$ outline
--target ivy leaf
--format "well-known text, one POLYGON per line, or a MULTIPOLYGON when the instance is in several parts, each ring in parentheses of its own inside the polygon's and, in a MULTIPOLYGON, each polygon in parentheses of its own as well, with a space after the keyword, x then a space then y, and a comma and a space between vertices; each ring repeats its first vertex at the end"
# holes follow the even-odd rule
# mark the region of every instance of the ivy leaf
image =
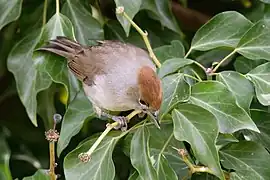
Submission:
POLYGON ((184 67, 193 63, 193 60, 181 58, 171 58, 173 59, 169 59, 163 63, 161 67, 158 72, 159 77, 161 77, 161 78, 169 74, 175 73, 176 72, 180 69, 184 67))
POLYGON ((171 42, 171 45, 166 45, 158 47, 154 49, 154 52, 156 56, 160 62, 163 62, 168 59, 177 58, 183 58, 185 54, 185 50, 183 44, 182 45, 181 41, 175 40, 171 42))
POLYGON ((270 120, 270 114, 267 112, 266 112, 259 110, 251 110, 251 116, 253 120, 256 124, 260 131, 260 133, 255 132, 247 130, 244 130, 243 133, 246 140, 253 141, 262 144, 269 152, 270 150, 270 123, 269 118, 270 120))
POLYGON ((240 57, 237 57, 234 63, 234 67, 236 70, 237 71, 244 74, 248 73, 250 71, 258 66, 267 62, 266 60, 254 60, 256 61, 248 59, 242 56, 238 56, 240 57))
POLYGON ((249 129, 254 131, 259 132, 259 131, 255 124, 244 109, 240 108, 236 103, 236 101, 233 95, 223 84, 219 82, 209 81, 201 82, 196 84, 192 87, 190 101, 191 103, 202 107, 206 109, 212 113, 216 118, 218 120, 219 130, 222 133, 232 133, 237 131, 241 129, 249 129))
POLYGON ((187 166, 182 160, 178 153, 174 148, 181 149, 185 149, 185 147, 183 143, 175 139, 173 135, 173 128, 172 124, 161 124, 161 130, 156 128, 155 126, 149 126, 148 128, 150 136, 149 142, 150 154, 151 157, 154 162, 154 166, 157 171, 158 175, 159 178, 162 179, 166 176, 166 172, 172 178, 174 178, 174 174, 176 173, 178 177, 178 179, 182 179, 188 175, 188 170, 187 166), (164 173, 163 169, 165 168, 168 169, 164 173))
POLYGON ((176 173, 173 171, 164 155, 161 154, 159 159, 157 171, 158 178, 161 180, 178 180, 176 173))
POLYGON ((264 3, 270 4, 270 0, 259 0, 264 3))
POLYGON ((251 141, 250 142, 244 141, 242 141, 238 143, 232 143, 221 149, 220 152, 221 161, 223 166, 228 169, 233 169, 238 176, 242 179, 250 180, 261 179, 268 179, 270 176, 270 169, 265 167, 265 163, 266 165, 270 160, 270 156, 268 152, 264 148, 264 147, 251 141))
POLYGON ((6 25, 9 23, 18 19, 21 13, 22 5, 23 0, 11 0, 7 1, 1 1, 0 4, 0 30, 6 25))
POLYGON ((176 106, 178 108, 173 110, 172 116, 174 124, 174 137, 180 141, 186 141, 190 144, 193 151, 197 159, 202 163, 208 166, 215 175, 221 179, 225 179, 219 161, 218 153, 215 144, 216 140, 218 136, 218 127, 216 118, 212 114, 206 110, 198 106, 190 104, 184 104, 176 106))
POLYGON ((101 26, 98 21, 94 18, 87 8, 84 6, 83 1, 77 0, 67 0, 67 1, 64 5, 62 11, 63 14, 70 18, 70 19, 74 26, 75 32, 75 36, 78 42, 79 42, 85 45, 91 45, 94 43, 90 41, 93 40, 100 40, 104 38, 103 30, 101 26))
POLYGON ((238 142, 240 141, 236 138, 235 138, 233 134, 225 134, 219 133, 216 143, 216 144, 218 148, 219 149, 224 146, 228 144, 229 143, 234 142, 238 142))
POLYGON ((251 28, 248 31, 241 39, 239 43, 236 48, 236 51, 247 58, 254 60, 261 59, 265 59, 269 61, 270 61, 270 51, 269 53, 270 47, 270 37, 269 33, 270 29, 270 21, 268 20, 262 20, 258 22, 251 28))
POLYGON ((136 131, 132 138, 131 144, 130 155, 131 162, 133 166, 138 172, 141 179, 156 180, 157 180, 157 173, 152 165, 150 158, 149 149, 149 134, 148 130, 146 126, 143 126, 136 131))
POLYGON ((38 169, 40 170, 37 170, 35 174, 31 176, 23 178, 23 180, 50 180, 50 176, 49 175, 48 170, 42 169, 38 169))
POLYGON ((137 171, 135 171, 129 176, 128 180, 138 180, 139 178, 138 177, 139 175, 137 171))
POLYGON ((185 81, 184 76, 182 73, 177 73, 179 74, 175 74, 167 76, 162 79, 163 95, 162 105, 161 106, 159 114, 159 119, 162 120, 167 113, 176 105, 181 102, 186 102, 189 98, 191 91, 190 93, 190 88, 189 84, 185 81))
POLYGON ((245 78, 245 76, 233 71, 223 71, 217 75, 217 81, 219 81, 223 83, 231 92, 234 96, 238 105, 244 109, 249 113, 249 108, 254 95, 254 92, 253 87, 250 81, 245 78))
POLYGON ((159 20, 162 25, 178 33, 182 33, 181 32, 175 19, 170 7, 169 1, 165 0, 143 0, 142 3, 141 10, 145 9, 150 11, 155 15, 157 20, 159 20))
MULTIPOLYGON (((124 8, 125 13, 132 19, 133 19, 135 15, 139 12, 142 2, 142 0, 114 0, 117 8, 118 7, 123 6, 124 8)), ((129 36, 130 27, 131 25, 125 17, 121 14, 116 14, 118 20, 121 24, 124 29, 127 36, 129 36)))
POLYGON ((105 137, 91 156, 91 160, 87 163, 83 163, 79 160, 78 156, 80 153, 88 151, 91 146, 93 145, 97 138, 92 138, 88 140, 81 144, 67 155, 64 160, 64 170, 65 176, 67 180, 110 180, 115 177, 115 169, 114 164, 112 158, 112 154, 115 146, 118 141, 121 137, 121 132, 115 131, 110 133, 105 137))
POLYGON ((67 110, 64 116, 62 124, 61 129, 60 137, 57 144, 57 153, 59 157, 61 153, 65 148, 66 148, 70 141, 72 137, 78 133, 82 127, 84 122, 87 118, 93 118, 94 114, 91 103, 85 95, 83 90, 81 90, 69 105, 67 110))
POLYGON ((255 87, 256 95, 260 103, 266 106, 270 105, 270 62, 259 66, 252 70, 247 74, 247 77, 249 77, 253 83, 255 87))
POLYGON ((10 155, 10 151, 7 143, 6 142, 3 134, 0 134, 0 150, 1 148, 0 157, 0 179, 11 180, 12 180, 11 172, 10 171, 9 167, 10 155))
POLYGON ((16 44, 10 53, 7 62, 8 70, 13 73, 16 81, 17 89, 20 98, 23 104, 30 119, 35 126, 37 126, 37 121, 36 117, 37 109, 37 101, 36 97, 39 92, 48 88, 52 82, 50 76, 45 72, 39 72, 36 68, 33 61, 32 56, 34 49, 39 40, 39 36, 40 32, 39 30, 33 32, 24 38, 16 44))
POLYGON ((198 30, 192 40, 190 51, 192 50, 196 50, 205 51, 219 47, 223 47, 222 46, 234 48, 236 47, 239 41, 244 34, 252 25, 252 23, 242 15, 240 13, 233 11, 226 11, 228 12, 224 12, 220 13, 215 16, 198 30))
MULTIPOLYGON (((71 101, 80 89, 79 84, 77 80, 73 74, 68 70, 67 64, 67 60, 61 57, 51 53, 47 52, 36 52, 34 55, 34 60, 37 67, 40 71, 47 72, 50 76, 54 82, 62 84, 66 89, 69 95, 69 100, 71 101)), ((73 28, 71 23, 69 19, 65 16, 59 13, 56 13, 43 28, 39 43, 36 47, 37 48, 42 46, 50 40, 56 38, 56 36, 65 36, 73 39, 73 28)))

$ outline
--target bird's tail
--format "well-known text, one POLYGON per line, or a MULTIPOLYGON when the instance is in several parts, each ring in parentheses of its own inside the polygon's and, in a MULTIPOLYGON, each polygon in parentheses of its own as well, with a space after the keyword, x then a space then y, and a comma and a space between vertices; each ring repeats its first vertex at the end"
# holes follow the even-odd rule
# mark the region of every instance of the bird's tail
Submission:
POLYGON ((51 52, 69 59, 71 58, 77 53, 83 50, 83 46, 80 44, 74 41, 62 36, 57 36, 56 39, 52 40, 49 41, 49 44, 38 49, 36 50, 42 50, 51 52))

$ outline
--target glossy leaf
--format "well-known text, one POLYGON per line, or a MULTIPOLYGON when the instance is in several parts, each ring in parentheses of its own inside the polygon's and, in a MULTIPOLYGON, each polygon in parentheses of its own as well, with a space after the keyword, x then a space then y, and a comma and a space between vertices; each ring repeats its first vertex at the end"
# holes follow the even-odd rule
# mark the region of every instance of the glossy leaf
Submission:
POLYGON ((266 60, 254 60, 256 61, 248 59, 242 56, 238 56, 240 57, 237 57, 234 63, 234 67, 236 70, 237 71, 244 74, 248 73, 250 71, 258 66, 267 62, 266 60))
POLYGON ((209 167, 214 174, 221 179, 225 179, 219 161, 218 153, 215 144, 216 140, 218 136, 218 127, 216 118, 212 114, 206 110, 198 106, 189 104, 178 105, 177 109, 174 109, 172 114, 174 125, 174 137, 180 141, 186 141, 190 144, 195 156, 200 162, 209 167))
POLYGON ((158 72, 159 77, 161 77, 161 78, 169 74, 171 74, 177 72, 179 69, 184 67, 193 63, 193 60, 181 58, 171 58, 173 59, 169 59, 164 62, 158 72))
POLYGON ((160 62, 163 62, 168 59, 177 58, 183 58, 185 53, 185 50, 183 44, 179 41, 174 40, 174 41, 171 42, 171 45, 166 45, 158 47, 154 49, 154 52, 156 56, 160 62))
POLYGON ((270 105, 270 63, 266 63, 262 65, 261 65, 250 71, 247 75, 251 80, 253 83, 255 87, 256 95, 258 99, 261 104, 266 106, 270 105))
POLYGON ((34 175, 27 177, 23 178, 23 180, 50 180, 50 176, 49 175, 48 170, 46 170, 40 169, 36 171, 34 175))
POLYGON ((9 55, 7 64, 8 70, 12 72, 14 76, 16 81, 17 89, 19 96, 25 108, 30 119, 35 126, 37 126, 37 121, 36 117, 37 109, 37 102, 36 95, 41 91, 48 88, 51 83, 51 79, 49 75, 45 72, 39 72, 36 68, 33 61, 32 56, 34 49, 39 40, 39 36, 40 32, 39 31, 35 31, 30 34, 17 43, 12 50, 9 55))
POLYGON ((189 99, 190 93, 190 88, 189 84, 185 81, 183 74, 179 73, 177 74, 175 74, 167 76, 162 79, 163 97, 163 99, 159 114, 159 117, 161 121, 165 115, 176 105, 181 102, 185 102, 189 99))
POLYGON ((149 126, 148 128, 150 136, 149 143, 150 151, 150 155, 152 159, 154 162, 154 166, 157 171, 158 175, 161 179, 166 176, 166 172, 168 171, 168 175, 172 178, 174 178, 174 174, 176 173, 178 177, 178 179, 182 179, 188 175, 188 170, 187 166, 182 160, 178 153, 174 148, 181 149, 185 149, 185 147, 183 143, 175 139, 173 135, 173 128, 172 124, 161 124, 161 129, 158 129, 154 126, 149 126), (167 169, 167 171, 163 171, 161 170, 165 168, 167 169))
MULTIPOLYGON (((50 76, 54 82, 58 83, 63 84, 68 92, 69 96, 69 100, 72 100, 80 89, 78 82, 74 75, 68 70, 67 64, 67 60, 61 57, 51 53, 47 52, 36 52, 34 55, 34 60, 37 67, 40 71, 47 72, 50 76)), ((42 31, 39 43, 36 48, 38 48, 45 45, 49 40, 54 39, 58 36, 65 36, 73 39, 73 28, 71 23, 69 19, 65 16, 59 13, 53 16, 45 26, 42 31)))
POLYGON ((141 179, 156 180, 157 180, 157 173, 153 166, 151 162, 149 148, 149 134, 148 130, 146 126, 143 126, 136 131, 132 138, 131 144, 130 155, 131 162, 133 166, 138 172, 141 179))
POLYGON ((241 39, 238 45, 237 46, 236 51, 241 54, 247 58, 254 60, 261 59, 265 59, 269 61, 270 61, 270 37, 269 33, 270 29, 270 21, 268 20, 262 20, 258 22, 251 28, 249 30, 241 39))
MULTIPOLYGON (((138 12, 139 11, 141 6, 142 0, 114 0, 117 8, 118 7, 123 6, 125 12, 132 20, 134 17, 138 12)), ((116 14, 118 20, 121 24, 124 29, 127 36, 129 35, 129 33, 131 25, 128 21, 124 16, 120 14, 116 14)))
POLYGON ((159 161, 158 164, 159 164, 157 170, 158 179, 163 180, 176 180, 178 179, 176 174, 172 169, 169 164, 167 159, 163 156, 165 155, 160 155, 159 161))
POLYGON ((224 46, 233 48, 236 47, 239 41, 244 34, 252 25, 252 23, 242 15, 240 13, 233 11, 228 11, 226 12, 222 12, 215 16, 198 30, 192 40, 191 47, 192 50, 199 50, 204 51, 224 46))
POLYGON ((233 71, 223 71, 217 75, 217 80, 223 83, 231 92, 234 96, 238 105, 244 109, 249 113, 249 108, 254 95, 254 90, 251 82, 245 78, 245 76, 233 71))
POLYGON ((121 132, 117 131, 118 132, 112 132, 103 139, 101 143, 91 156, 91 160, 86 163, 81 162, 78 157, 80 153, 88 151, 93 144, 96 140, 96 138, 92 138, 88 140, 81 144, 67 155, 64 160, 64 170, 65 176, 67 180, 110 180, 115 177, 115 169, 114 164, 112 159, 112 155, 114 148, 120 137, 121 132))
POLYGON ((2 0, 0 3, 0 30, 6 25, 9 23, 18 19, 21 13, 22 5, 23 0, 7 0, 9 1, 2 0))
POLYGON ((265 3, 270 4, 270 0, 260 0, 260 1, 265 3))
POLYGON ((84 6, 83 1, 77 0, 67 0, 64 6, 63 5, 62 13, 68 17, 69 17, 71 21, 74 26, 75 36, 77 41, 85 45, 91 45, 94 43, 90 41, 93 40, 102 40, 104 37, 102 28, 98 21, 94 18, 87 8, 84 6))
POLYGON ((228 144, 228 143, 235 142, 239 142, 239 141, 236 137, 235 138, 233 134, 225 134, 219 133, 216 143, 217 146, 219 146, 219 148, 224 146, 228 144))
POLYGON ((247 130, 243 131, 244 136, 246 140, 253 141, 262 144, 269 152, 270 150, 270 120, 269 122, 270 117, 270 113, 259 110, 251 110, 251 115, 253 120, 256 124, 260 131, 260 133, 255 132, 247 130))
POLYGON ((270 161, 270 156, 268 152, 264 148, 264 147, 254 142, 241 141, 243 142, 236 143, 232 143, 225 147, 220 150, 220 154, 222 165, 226 168, 235 170, 235 173, 242 179, 248 180, 261 179, 268 179, 270 176, 270 169, 264 166, 270 161))
POLYGON ((3 135, 1 133, 0 135, 0 150, 1 148, 0 155, 0 179, 7 180, 12 180, 12 178, 9 165, 10 157, 10 151, 7 143, 3 135))
POLYGON ((142 3, 141 9, 149 10, 150 11, 155 15, 157 20, 159 20, 162 25, 178 33, 180 33, 180 30, 177 23, 171 10, 170 3, 169 1, 165 0, 143 0, 142 3))
POLYGON ((70 103, 63 119, 61 130, 60 137, 57 144, 57 152, 58 156, 60 155, 62 151, 66 148, 70 141, 72 137, 76 135, 80 130, 82 128, 83 124, 87 118, 93 118, 94 114, 91 103, 85 95, 83 90, 81 90, 76 96, 72 102, 70 103))
POLYGON ((209 81, 204 81, 206 82, 201 82, 194 85, 192 89, 190 100, 191 103, 202 107, 206 109, 212 113, 216 118, 218 120, 219 130, 222 133, 232 133, 237 131, 241 129, 248 129, 259 132, 259 131, 255 124, 244 109, 241 108, 237 105, 236 100, 232 93, 226 88, 226 86, 219 82, 209 81))

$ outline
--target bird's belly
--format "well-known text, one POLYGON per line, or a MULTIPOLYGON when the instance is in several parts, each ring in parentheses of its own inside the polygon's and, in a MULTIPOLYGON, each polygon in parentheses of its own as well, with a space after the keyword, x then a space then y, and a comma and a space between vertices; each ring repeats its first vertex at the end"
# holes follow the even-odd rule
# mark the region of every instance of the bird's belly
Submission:
POLYGON ((121 78, 118 80, 114 78, 111 78, 105 75, 97 75, 95 78, 95 82, 93 85, 89 86, 88 85, 84 85, 84 90, 87 96, 92 103, 101 108, 104 109, 111 111, 125 111, 133 109, 135 109, 137 105, 137 102, 135 96, 129 93, 130 87, 130 85, 125 84, 121 79, 121 78))

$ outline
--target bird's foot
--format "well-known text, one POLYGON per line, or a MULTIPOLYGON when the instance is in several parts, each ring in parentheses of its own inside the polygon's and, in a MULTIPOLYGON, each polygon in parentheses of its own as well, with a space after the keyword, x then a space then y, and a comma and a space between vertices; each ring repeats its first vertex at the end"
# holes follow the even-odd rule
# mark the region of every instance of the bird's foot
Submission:
POLYGON ((128 118, 124 116, 112 116, 112 120, 116 121, 117 123, 118 121, 118 126, 115 127, 115 129, 121 129, 121 131, 126 131, 127 130, 127 126, 128 118))

